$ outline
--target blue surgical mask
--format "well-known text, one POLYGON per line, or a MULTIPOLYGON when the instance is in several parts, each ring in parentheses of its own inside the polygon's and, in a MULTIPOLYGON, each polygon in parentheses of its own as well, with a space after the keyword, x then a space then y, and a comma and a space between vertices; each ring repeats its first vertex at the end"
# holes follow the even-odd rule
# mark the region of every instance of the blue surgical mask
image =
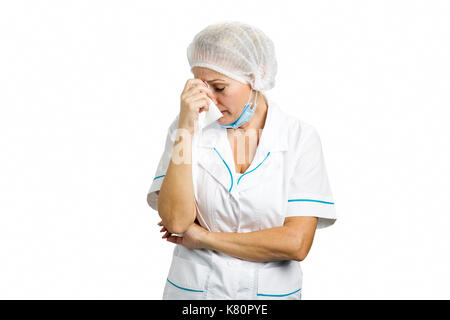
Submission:
POLYGON ((229 124, 221 124, 219 123, 220 126, 226 128, 233 128, 235 129, 243 125, 249 121, 252 117, 255 111, 258 104, 256 103, 257 97, 258 92, 256 91, 255 103, 253 108, 251 108, 252 103, 250 103, 252 90, 250 94, 248 102, 245 106, 241 114, 233 123, 229 124))

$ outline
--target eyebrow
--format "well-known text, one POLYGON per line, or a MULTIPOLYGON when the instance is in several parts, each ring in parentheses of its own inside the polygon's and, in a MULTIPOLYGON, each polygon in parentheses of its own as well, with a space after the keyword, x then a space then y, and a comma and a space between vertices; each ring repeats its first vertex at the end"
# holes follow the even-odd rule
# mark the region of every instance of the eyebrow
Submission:
POLYGON ((221 81, 225 82, 225 80, 221 79, 213 79, 215 80, 205 81, 209 83, 210 81, 211 83, 217 81, 221 81))

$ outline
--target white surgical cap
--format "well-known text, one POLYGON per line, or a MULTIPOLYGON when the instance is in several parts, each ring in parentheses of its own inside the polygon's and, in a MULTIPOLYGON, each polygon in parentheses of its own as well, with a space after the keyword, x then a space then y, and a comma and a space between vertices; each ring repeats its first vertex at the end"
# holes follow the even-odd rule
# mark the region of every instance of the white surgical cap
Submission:
POLYGON ((273 42, 260 30, 252 26, 239 22, 232 21, 209 25, 197 34, 187 48, 187 56, 191 69, 196 66, 209 68, 243 83, 249 83, 254 90, 261 91, 269 90, 275 86, 275 78, 277 71, 277 64, 273 42))

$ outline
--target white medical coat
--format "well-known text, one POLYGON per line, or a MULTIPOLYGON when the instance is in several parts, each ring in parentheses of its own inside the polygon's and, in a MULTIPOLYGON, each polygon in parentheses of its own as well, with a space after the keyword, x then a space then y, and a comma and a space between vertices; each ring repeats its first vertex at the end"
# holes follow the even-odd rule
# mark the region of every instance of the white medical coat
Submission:
MULTIPOLYGON (((232 150, 227 135, 227 130, 221 127, 215 122, 194 135, 192 141, 192 169, 195 199, 199 213, 198 219, 202 226, 213 232, 250 232, 284 225, 285 217, 298 216, 315 216, 319 218, 317 229, 332 225, 336 219, 336 214, 323 156, 319 135, 313 126, 282 111, 275 101, 267 97, 268 111, 264 128, 261 135, 253 161, 244 174, 237 178, 232 150)), ((294 260, 259 262, 242 260, 213 250, 201 249, 192 250, 180 245, 176 245, 173 252, 173 257, 162 299, 301 299, 302 275, 300 263, 294 260)), ((148 193, 150 205, 156 211, 159 191, 169 164, 178 122, 178 115, 169 129, 164 150, 148 193)))

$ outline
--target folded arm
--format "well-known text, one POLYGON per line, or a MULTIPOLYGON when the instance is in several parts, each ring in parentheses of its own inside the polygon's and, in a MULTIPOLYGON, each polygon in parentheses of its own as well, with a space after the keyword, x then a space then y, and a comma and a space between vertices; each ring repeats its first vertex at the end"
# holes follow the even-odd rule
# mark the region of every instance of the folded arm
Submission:
POLYGON ((209 249, 221 252, 244 260, 257 261, 294 260, 301 261, 305 259, 312 245, 318 219, 315 217, 304 217, 297 216, 286 218, 283 226, 265 229, 258 231, 244 233, 222 232, 202 232, 199 238, 199 248, 209 249))
POLYGON ((318 221, 318 217, 306 216, 294 216, 285 218, 283 226, 270 228, 251 232, 212 232, 205 229, 195 220, 187 229, 182 236, 174 236, 168 227, 167 229, 163 220, 157 224, 162 227, 160 232, 166 232, 162 237, 170 242, 184 246, 190 249, 208 249, 217 251, 238 258, 251 261, 304 260, 308 254, 312 245, 318 221))

